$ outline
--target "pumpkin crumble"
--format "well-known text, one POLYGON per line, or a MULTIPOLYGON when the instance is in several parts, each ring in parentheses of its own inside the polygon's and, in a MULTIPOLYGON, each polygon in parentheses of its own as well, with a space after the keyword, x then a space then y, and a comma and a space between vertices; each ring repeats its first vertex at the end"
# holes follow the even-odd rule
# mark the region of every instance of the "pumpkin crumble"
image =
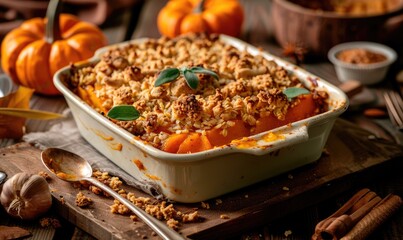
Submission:
POLYGON ((131 105, 139 111, 141 117, 128 121, 110 120, 151 145, 162 150, 176 152, 177 149, 165 150, 164 145, 172 134, 195 133, 205 137, 203 141, 205 149, 230 143, 231 135, 229 128, 243 127, 242 137, 248 136, 315 115, 327 110, 327 93, 308 88, 313 98, 314 109, 296 119, 287 120, 287 112, 300 104, 301 98, 289 99, 282 91, 288 88, 305 88, 299 79, 272 60, 267 59, 261 54, 253 55, 245 49, 241 50, 224 42, 218 35, 191 34, 172 39, 165 37, 157 39, 148 39, 140 43, 111 48, 103 54, 98 62, 85 67, 72 67, 71 75, 67 82, 73 91, 100 113, 106 116, 109 110, 118 105, 131 105), (156 81, 160 72, 169 68, 190 68, 200 67, 217 73, 218 79, 208 74, 196 73, 199 83, 195 89, 190 87, 182 74, 174 81, 155 86, 156 81), (229 137, 224 141, 214 143, 211 135, 216 129, 222 137, 229 137), (262 119, 273 116, 276 123, 272 126, 265 123, 262 119))

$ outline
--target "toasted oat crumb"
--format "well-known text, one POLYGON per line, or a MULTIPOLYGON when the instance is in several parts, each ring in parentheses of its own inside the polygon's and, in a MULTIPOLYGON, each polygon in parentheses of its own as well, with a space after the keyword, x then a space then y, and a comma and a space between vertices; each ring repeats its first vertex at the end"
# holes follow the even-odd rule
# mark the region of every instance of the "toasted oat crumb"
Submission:
POLYGON ((102 190, 98 187, 92 185, 92 186, 89 187, 89 190, 94 193, 94 194, 99 195, 102 193, 102 190))
POLYGON ((80 191, 76 196, 76 200, 75 201, 77 206, 79 206, 81 208, 89 207, 89 206, 94 203, 93 202, 91 198, 86 196, 80 191))
POLYGON ((170 219, 167 221, 167 225, 171 228, 175 230, 178 230, 179 226, 179 221, 178 221, 174 219, 170 219))
POLYGON ((291 235, 292 235, 292 231, 291 230, 287 230, 284 232, 284 236, 287 237, 291 235))
POLYGON ((46 217, 45 218, 41 218, 39 221, 40 226, 44 228, 48 227, 59 228, 61 227, 60 221, 58 219, 46 217))
POLYGON ((291 174, 288 174, 288 179, 293 179, 295 177, 291 174))
POLYGON ((215 201, 216 205, 218 205, 222 204, 222 200, 220 199, 216 199, 216 203, 215 201))
POLYGON ((203 202, 201 202, 201 207, 205 209, 210 209, 210 207, 209 203, 203 202))
POLYGON ((138 217, 135 215, 130 215, 130 217, 129 218, 133 221, 138 221, 138 217))
POLYGON ((230 219, 230 217, 229 216, 225 214, 221 214, 220 217, 220 219, 230 219))
POLYGON ((282 189, 285 191, 289 191, 290 189, 287 187, 285 185, 282 189))
POLYGON ((110 186, 113 190, 118 191, 122 184, 122 181, 117 177, 114 177, 110 178, 109 188, 110 186))
POLYGON ((193 212, 188 214, 183 214, 182 218, 182 222, 186 223, 193 222, 197 221, 199 218, 198 212, 196 211, 193 212))
POLYGON ((131 211, 124 205, 117 200, 114 200, 114 204, 110 206, 110 209, 111 213, 117 213, 122 215, 126 215, 130 213, 131 211))

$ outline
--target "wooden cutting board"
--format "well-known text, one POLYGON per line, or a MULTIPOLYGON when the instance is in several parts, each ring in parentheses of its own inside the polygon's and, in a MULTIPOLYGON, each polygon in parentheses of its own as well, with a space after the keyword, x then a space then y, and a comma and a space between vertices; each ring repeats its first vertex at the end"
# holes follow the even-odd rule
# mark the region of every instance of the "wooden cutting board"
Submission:
MULTIPOLYGON (((205 239, 226 238, 251 228, 268 223, 291 212, 311 206, 342 192, 352 188, 358 187, 371 179, 381 176, 393 168, 402 167, 403 147, 381 139, 374 139, 370 133, 343 120, 338 119, 329 137, 326 148, 320 159, 316 162, 288 173, 220 197, 219 205, 216 198, 208 201, 209 209, 203 208, 201 203, 193 204, 174 204, 175 208, 184 212, 189 212, 197 208, 202 218, 201 222, 182 225, 179 231, 185 236, 194 239, 205 239), (226 219, 219 218, 224 214, 230 218, 226 219)), ((112 199, 95 195, 86 190, 82 191, 94 200, 94 205, 86 210, 75 206, 75 197, 79 190, 70 183, 65 182, 53 177, 50 184, 54 199, 53 203, 58 213, 74 224, 98 239, 129 239, 135 237, 147 236, 147 239, 158 239, 147 226, 140 222, 134 222, 127 217, 109 213, 109 207, 113 203, 112 199), (65 199, 63 204, 61 198, 65 199)), ((22 171, 32 173, 46 171, 40 160, 40 151, 26 143, 20 143, 0 150, 0 170, 5 171, 9 176, 22 171)), ((147 196, 138 190, 127 186, 128 191, 134 192, 138 196, 147 196)))

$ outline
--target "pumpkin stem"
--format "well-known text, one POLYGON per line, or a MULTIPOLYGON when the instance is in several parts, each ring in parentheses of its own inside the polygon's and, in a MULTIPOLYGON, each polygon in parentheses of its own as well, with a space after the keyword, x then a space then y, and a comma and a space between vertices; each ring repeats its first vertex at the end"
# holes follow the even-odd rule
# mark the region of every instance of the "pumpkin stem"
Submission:
POLYGON ((202 13, 204 10, 205 0, 201 0, 198 5, 194 8, 193 12, 196 13, 202 13))
POLYGON ((61 1, 57 0, 50 0, 46 13, 47 21, 45 33, 45 41, 51 44, 56 41, 62 39, 60 31, 60 26, 59 17, 61 10, 61 5, 62 7, 61 1))

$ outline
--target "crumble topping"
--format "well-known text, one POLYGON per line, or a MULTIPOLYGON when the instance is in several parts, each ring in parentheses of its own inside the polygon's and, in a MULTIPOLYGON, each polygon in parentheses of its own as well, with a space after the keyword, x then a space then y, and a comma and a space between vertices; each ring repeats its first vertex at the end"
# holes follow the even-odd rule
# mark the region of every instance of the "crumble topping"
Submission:
MULTIPOLYGON (((111 49, 102 56, 100 61, 92 66, 81 68, 73 68, 70 84, 74 90, 92 88, 99 101, 99 105, 94 104, 94 108, 105 115, 113 106, 126 104, 134 106, 140 113, 141 117, 132 121, 111 120, 118 125, 159 149, 169 134, 174 133, 203 132, 215 128, 220 128, 222 133, 226 133, 225 129, 233 125, 235 120, 241 120, 252 130, 259 118, 273 114, 276 118, 283 120, 289 108, 299 103, 297 99, 290 102, 282 92, 285 88, 303 86, 297 77, 290 74, 282 67, 258 54, 254 56, 245 50, 240 50, 222 41, 215 35, 197 35, 184 36, 173 39, 162 37, 158 39, 150 39, 138 44, 133 44, 111 49), (198 89, 193 89, 188 86, 183 76, 173 81, 154 88, 154 84, 160 71, 169 68, 193 67, 198 66, 215 72, 220 76, 218 80, 208 74, 197 74, 199 81, 198 89)), ((318 112, 326 109, 325 102, 318 99, 327 97, 316 93, 316 101, 324 106, 318 106, 318 112)))
MULTIPOLYGON (((110 186, 115 191, 138 207, 142 209, 147 213, 156 218, 165 221, 168 226, 176 230, 178 230, 181 224, 196 222, 200 220, 199 214, 197 210, 186 213, 184 213, 176 209, 172 203, 168 203, 165 201, 161 201, 155 200, 149 197, 136 196, 133 192, 126 192, 122 187, 123 184, 119 177, 112 176, 107 172, 103 172, 95 170, 92 176, 105 184, 110 186)), ((131 211, 131 210, 114 198, 113 204, 110 207, 110 212, 114 214, 127 215, 131 220, 136 221, 140 220, 131 211)), ((93 203, 89 197, 87 197, 80 191, 77 195, 76 204, 81 207, 86 207, 93 203)), ((90 189, 93 194, 109 196, 104 191, 86 182, 80 182, 81 186, 90 189)))

